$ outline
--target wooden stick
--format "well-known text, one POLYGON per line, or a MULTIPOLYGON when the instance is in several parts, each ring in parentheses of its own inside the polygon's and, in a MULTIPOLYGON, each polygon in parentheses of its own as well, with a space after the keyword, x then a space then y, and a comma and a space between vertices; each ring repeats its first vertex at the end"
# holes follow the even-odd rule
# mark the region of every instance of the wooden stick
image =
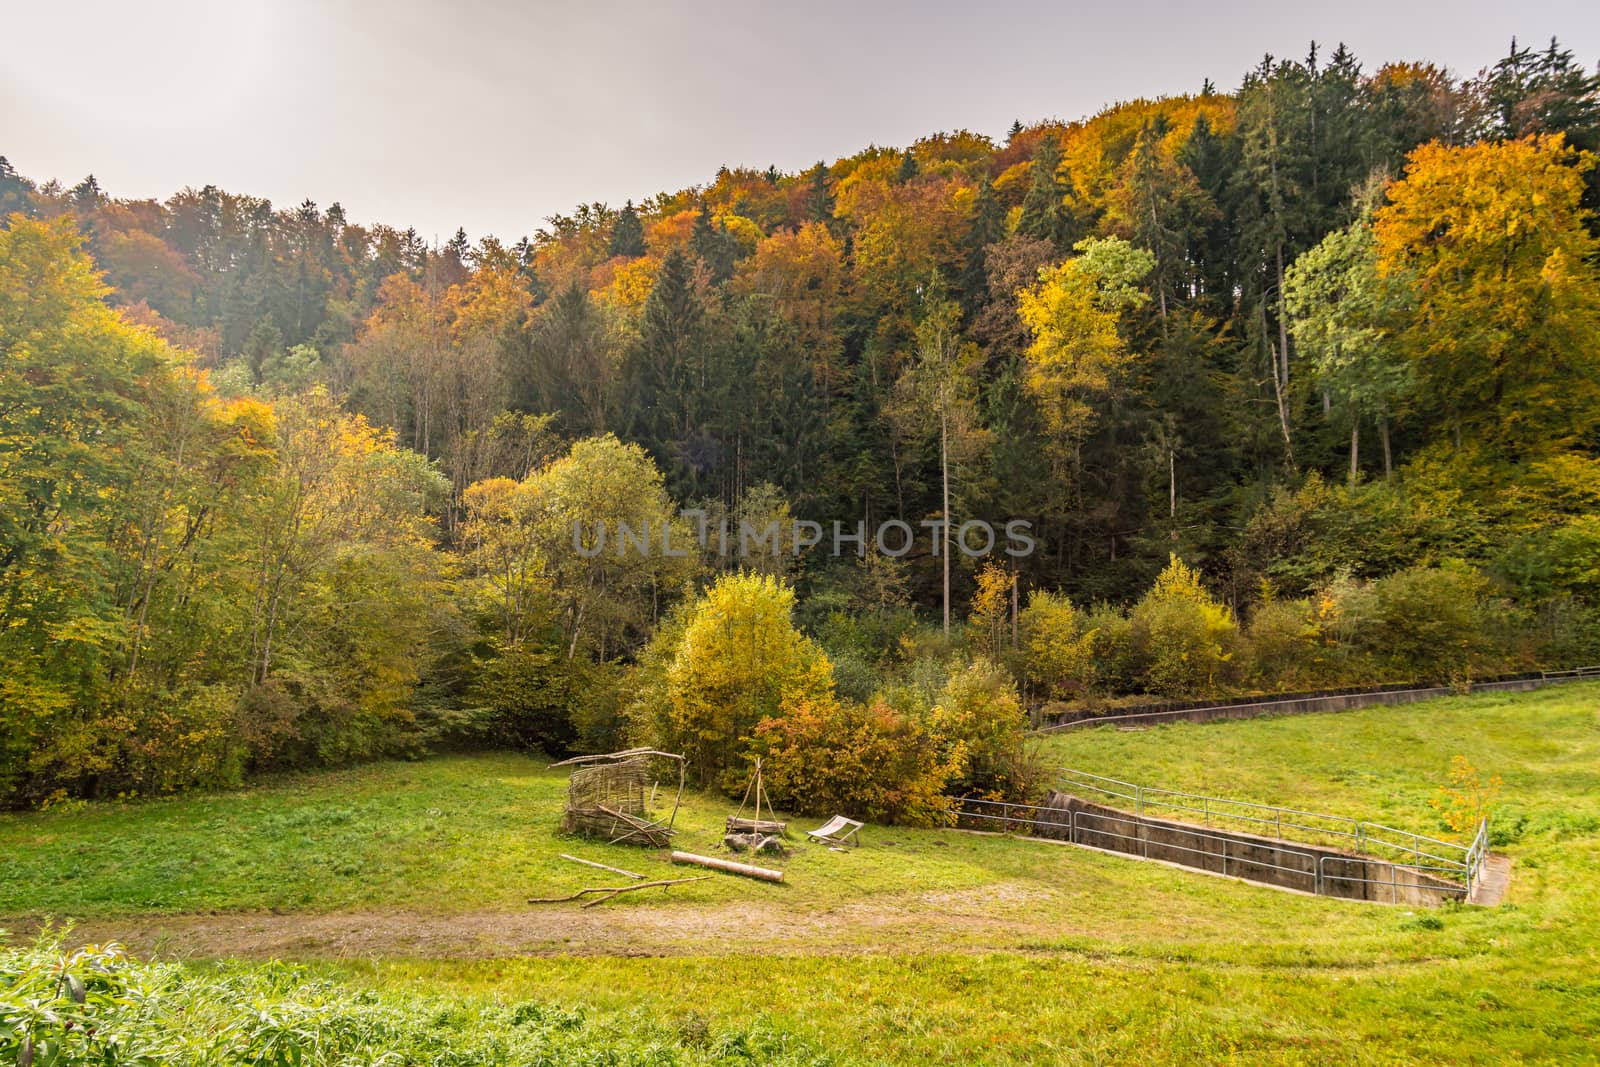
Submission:
POLYGON ((674 851, 670 854, 672 862, 691 864, 755 878, 771 882, 784 882, 784 871, 759 867, 719 858, 674 851))
POLYGON ((589 894, 603 894, 595 899, 584 903, 582 907, 588 908, 604 902, 619 894, 645 888, 682 884, 704 880, 708 880, 711 876, 699 876, 690 878, 652 881, 618 887, 598 887, 586 888, 565 897, 549 898, 529 898, 528 903, 536 904, 570 902, 589 894))
POLYGON ((573 862, 600 869, 637 880, 643 880, 645 876, 637 873, 567 854, 558 854, 560 858, 573 862))

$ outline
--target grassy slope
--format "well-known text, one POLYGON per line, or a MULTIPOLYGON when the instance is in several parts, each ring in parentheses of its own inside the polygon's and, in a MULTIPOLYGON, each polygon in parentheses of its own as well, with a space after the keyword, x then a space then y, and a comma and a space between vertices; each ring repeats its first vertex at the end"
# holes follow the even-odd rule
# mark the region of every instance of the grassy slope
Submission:
MULTIPOLYGON (((723 878, 674 890, 676 904, 615 903, 619 923, 635 908, 661 909, 779 900, 797 916, 831 912, 848 924, 853 902, 928 913, 925 938, 878 945, 862 930, 863 956, 754 955, 730 943, 693 958, 383 962, 350 969, 361 983, 585 1004, 611 1017, 642 1012, 695 1029, 754 1017, 870 1060, 950 1062, 1184 1062, 1231 1057, 1288 1062, 1541 1059, 1593 1063, 1600 1034, 1600 888, 1600 686, 1573 686, 1525 695, 1472 697, 1333 715, 1120 733, 1107 729, 1056 736, 1046 746, 1054 761, 1135 781, 1371 817, 1424 832, 1440 832, 1428 801, 1455 753, 1505 778, 1505 849, 1518 864, 1506 907, 1429 913, 1293 896, 1069 848, 951 834, 870 827, 866 848, 847 857, 813 848, 794 858, 785 888, 723 878), (991 954, 952 956, 968 926, 1023 907, 1046 927, 991 954), (942 891, 962 891, 961 916, 939 905, 942 891)), ((553 855, 574 850, 653 874, 668 868, 639 850, 575 844, 552 833, 563 780, 524 758, 485 755, 288 778, 244 793, 0 818, 0 914, 119 915, 154 909, 516 908, 525 895, 575 888, 593 877, 553 855)), ((726 804, 695 797, 686 814, 685 844, 708 848, 726 804)))

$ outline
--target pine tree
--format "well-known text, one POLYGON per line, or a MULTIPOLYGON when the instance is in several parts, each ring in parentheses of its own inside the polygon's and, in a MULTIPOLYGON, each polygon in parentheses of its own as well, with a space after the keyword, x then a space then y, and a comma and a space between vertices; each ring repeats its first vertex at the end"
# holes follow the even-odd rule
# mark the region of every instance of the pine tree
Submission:
POLYGON ((4 156, 0 156, 0 218, 14 212, 30 213, 31 195, 34 191, 34 184, 29 180, 19 175, 4 156))
POLYGON ((630 199, 618 215, 613 227, 608 250, 611 256, 637 257, 647 253, 643 228, 633 203, 630 199))
POLYGON ((732 276, 735 263, 735 249, 732 239, 714 223, 708 204, 702 203, 691 234, 690 249, 705 265, 710 272, 713 281, 720 284, 732 276))
POLYGON ((1177 161, 1193 175, 1206 199, 1217 209, 1215 214, 1202 221, 1192 234, 1188 255, 1191 261, 1197 297, 1209 301, 1213 315, 1222 315, 1231 310, 1234 280, 1233 238, 1230 220, 1232 205, 1229 183, 1235 164, 1234 152, 1237 140, 1216 134, 1208 118, 1203 114, 1196 119, 1189 136, 1177 156, 1177 161))
POLYGON ((1065 200, 1070 190, 1070 178, 1065 178, 1061 172, 1061 145, 1054 136, 1048 135, 1041 140, 1033 158, 1030 186, 1022 204, 1022 211, 1016 231, 1026 236, 1052 241, 1061 250, 1069 248, 1081 235, 1065 200))
POLYGON ((986 300, 988 289, 987 266, 987 247, 1005 237, 1005 211, 995 192, 992 181, 985 180, 979 185, 972 212, 970 223, 961 245, 963 259, 958 281, 965 309, 969 316, 986 300))
POLYGON ((919 172, 918 165, 913 152, 908 149, 902 155, 896 178, 897 183, 903 184, 915 178, 919 172))
POLYGON ((809 183, 805 199, 806 216, 812 221, 822 222, 831 226, 834 222, 835 199, 828 185, 828 169, 820 160, 809 173, 809 183))

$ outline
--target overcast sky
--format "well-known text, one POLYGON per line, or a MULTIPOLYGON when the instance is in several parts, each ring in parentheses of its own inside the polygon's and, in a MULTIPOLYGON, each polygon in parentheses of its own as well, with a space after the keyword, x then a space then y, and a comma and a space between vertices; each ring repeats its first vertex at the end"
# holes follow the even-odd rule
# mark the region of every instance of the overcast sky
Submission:
POLYGON ((1205 77, 1230 90, 1264 52, 1302 56, 1309 41, 1350 44, 1369 71, 1389 60, 1426 58, 1468 75, 1503 55, 1512 35, 1541 44, 1554 33, 1591 69, 1600 57, 1600 5, 1591 0, 1467 0, 1409 5, 1388 0, 1346 0, 1305 11, 1295 2, 1124 0, 1094 2, 754 2, 693 6, 663 2, 549 4, 531 0, 75 0, 65 5, 6 0, 0 78, 0 150, 23 175, 72 183, 92 171, 112 196, 162 198, 186 185, 212 184, 289 204, 341 201, 352 220, 416 226, 425 237, 447 239, 457 226, 511 240, 585 200, 623 201, 707 181, 722 163, 796 170, 873 144, 902 145, 933 131, 963 127, 1001 138, 1013 119, 1080 118, 1116 100, 1197 90, 1205 77))

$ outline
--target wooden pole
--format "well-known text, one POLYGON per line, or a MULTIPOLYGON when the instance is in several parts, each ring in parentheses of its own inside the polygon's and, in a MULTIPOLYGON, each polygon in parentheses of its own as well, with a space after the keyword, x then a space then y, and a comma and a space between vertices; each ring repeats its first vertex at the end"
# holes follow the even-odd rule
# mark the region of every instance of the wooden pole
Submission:
POLYGON ((755 878, 766 881, 780 883, 784 881, 784 871, 759 867, 724 859, 674 851, 670 857, 672 862, 696 865, 755 878))
POLYGON ((558 854, 560 858, 573 862, 600 869, 637 880, 644 880, 644 875, 567 854, 558 854))

